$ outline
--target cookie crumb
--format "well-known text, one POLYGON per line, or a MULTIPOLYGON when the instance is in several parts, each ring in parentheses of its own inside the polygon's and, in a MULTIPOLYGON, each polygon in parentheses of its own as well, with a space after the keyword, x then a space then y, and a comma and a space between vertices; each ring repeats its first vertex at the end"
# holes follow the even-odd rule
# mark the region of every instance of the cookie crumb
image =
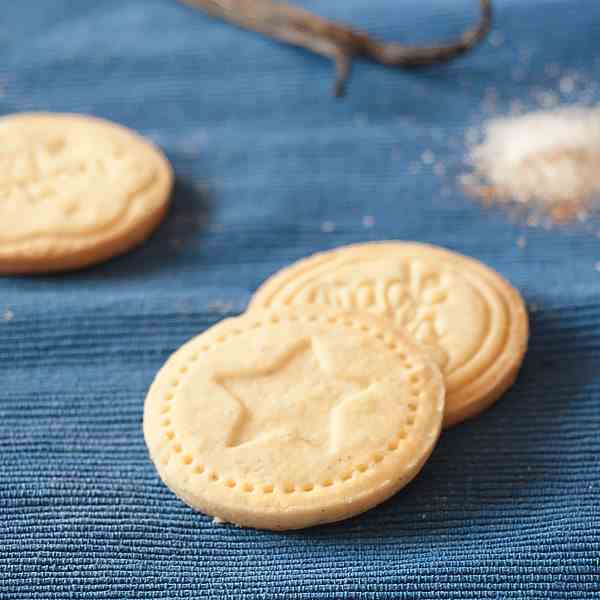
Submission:
POLYGON ((233 303, 231 302, 220 300, 216 300, 209 303, 206 308, 209 312, 218 314, 223 315, 233 312, 233 303))
POLYGON ((527 241, 525 237, 523 236, 519 236, 517 239, 516 243, 519 248, 523 249, 526 245, 527 241))
POLYGON ((225 520, 220 518, 220 517, 215 516, 212 521, 213 524, 216 525, 225 524, 226 522, 225 520))

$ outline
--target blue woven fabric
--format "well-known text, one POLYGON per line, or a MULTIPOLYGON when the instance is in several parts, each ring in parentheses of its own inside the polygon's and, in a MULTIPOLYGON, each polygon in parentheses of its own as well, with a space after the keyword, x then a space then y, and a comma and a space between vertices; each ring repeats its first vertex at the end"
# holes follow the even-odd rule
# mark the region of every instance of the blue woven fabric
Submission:
MULTIPOLYGON (((472 54, 447 66, 403 73, 357 62, 345 101, 329 96, 333 69, 323 59, 229 27, 170 0, 56 0, 5 2, 0 23, 0 114, 29 110, 80 111, 114 119, 155 139, 172 160, 178 176, 172 212, 154 237, 139 250, 95 268, 67 276, 0 279, 0 598, 13 600, 234 598, 351 599, 568 598, 582 600, 600 597, 600 303, 599 242, 592 221, 555 232, 513 223, 502 212, 480 208, 454 182, 463 169, 465 131, 480 124, 492 110, 507 112, 515 99, 530 107, 560 85, 562 77, 576 73, 576 91, 563 84, 563 100, 600 101, 594 81, 600 70, 600 3, 588 0, 499 0, 494 36, 472 54), (219 525, 183 505, 160 482, 148 458, 141 429, 145 393, 160 365, 177 346, 223 317, 243 310, 260 281, 277 269, 307 254, 346 243, 387 238, 412 239, 440 244, 488 262, 521 289, 531 307, 531 347, 516 386, 487 413, 444 434, 430 461, 410 486, 383 505, 347 522, 295 533, 275 534, 219 525)), ((304 4, 388 38, 420 42, 453 36, 477 16, 472 0, 391 1, 305 0, 304 4)))

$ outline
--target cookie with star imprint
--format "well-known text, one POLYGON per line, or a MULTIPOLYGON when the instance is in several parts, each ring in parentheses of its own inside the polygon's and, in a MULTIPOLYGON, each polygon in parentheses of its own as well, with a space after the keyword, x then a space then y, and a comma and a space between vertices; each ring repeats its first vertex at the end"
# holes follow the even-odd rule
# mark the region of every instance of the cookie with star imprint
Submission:
POLYGON ((81 268, 125 252, 145 240, 160 223, 167 211, 173 178, 171 167, 162 153, 148 141, 126 128, 94 117, 72 114, 44 113, 22 113, 0 118, 0 274, 22 274, 55 272, 81 268))
POLYGON ((497 273, 479 261, 439 247, 411 242, 390 241, 352 245, 317 254, 296 263, 272 276, 258 289, 251 302, 250 309, 282 306, 329 305, 344 310, 363 310, 386 318, 391 325, 407 333, 437 362, 445 378, 447 392, 444 427, 449 427, 479 413, 496 401, 513 383, 519 371, 528 343, 528 319, 524 301, 518 292, 497 273))
POLYGON ((444 408, 444 384, 439 368, 412 343, 396 332, 386 331, 386 325, 371 315, 313 306, 252 312, 217 324, 176 351, 159 372, 147 395, 144 413, 144 433, 150 456, 165 484, 188 505, 217 518, 243 526, 279 530, 299 528, 340 520, 367 510, 391 496, 415 477, 429 456, 439 436, 444 408))

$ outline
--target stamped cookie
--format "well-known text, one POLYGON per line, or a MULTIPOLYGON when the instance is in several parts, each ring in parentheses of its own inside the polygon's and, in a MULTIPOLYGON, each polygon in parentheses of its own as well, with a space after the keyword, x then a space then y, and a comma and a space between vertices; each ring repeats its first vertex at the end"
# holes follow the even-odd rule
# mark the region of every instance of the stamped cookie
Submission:
POLYGON ((144 432, 150 455, 163 481, 187 504, 219 519, 243 526, 280 530, 306 527, 350 517, 378 504, 407 484, 419 471, 432 450, 440 432, 444 405, 444 385, 438 367, 409 341, 396 332, 387 332, 379 320, 367 314, 342 313, 326 307, 302 307, 249 313, 223 321, 183 346, 166 362, 151 387, 145 403, 144 432))
POLYGON ((173 179, 171 167, 162 153, 149 142, 124 127, 93 117, 71 114, 23 113, 0 118, 0 274, 23 274, 61 271, 80 268, 125 252, 148 237, 166 214, 173 179))
POLYGON ((265 282, 253 297, 251 308, 281 306, 327 304, 348 310, 366 310, 386 317, 400 329, 407 330, 440 366, 446 382, 446 403, 444 427, 448 427, 480 412, 493 403, 514 381, 523 359, 528 339, 528 320, 525 305, 519 293, 498 274, 478 261, 438 247, 420 244, 390 241, 349 246, 312 256, 281 271, 265 282))

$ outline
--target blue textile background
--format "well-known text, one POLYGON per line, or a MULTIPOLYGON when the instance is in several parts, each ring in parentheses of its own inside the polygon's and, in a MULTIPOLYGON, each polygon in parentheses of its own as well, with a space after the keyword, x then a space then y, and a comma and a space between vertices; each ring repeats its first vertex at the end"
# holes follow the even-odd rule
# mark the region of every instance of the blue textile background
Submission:
MULTIPOLYGON (((346 100, 330 98, 332 67, 320 58, 231 28, 171 0, 22 0, 4 4, 0 25, 0 113, 44 109, 93 113, 131 126, 158 141, 173 162, 178 177, 171 214, 153 238, 138 251, 95 268, 67 276, 0 279, 0 598, 13 600, 237 598, 349 599, 600 598, 600 303, 599 240, 590 222, 556 232, 512 223, 503 212, 483 209, 466 197, 454 180, 463 169, 465 130, 478 126, 490 111, 505 112, 517 98, 529 107, 560 86, 561 78, 576 72, 577 90, 563 84, 563 100, 600 101, 594 78, 600 71, 600 2, 589 0, 499 0, 494 36, 472 54, 445 67, 399 73, 357 62, 346 100), (415 482, 384 505, 346 523, 279 535, 219 525, 183 505, 160 482, 147 456, 141 429, 144 395, 158 367, 180 344, 224 316, 242 311, 260 282, 275 270, 307 254, 351 242, 388 238, 412 239, 440 244, 487 261, 521 289, 532 308, 530 349, 517 385, 489 412, 444 434, 433 456, 415 482)), ((474 1, 305 0, 304 4, 382 35, 417 42, 453 36, 476 16, 474 1)))

